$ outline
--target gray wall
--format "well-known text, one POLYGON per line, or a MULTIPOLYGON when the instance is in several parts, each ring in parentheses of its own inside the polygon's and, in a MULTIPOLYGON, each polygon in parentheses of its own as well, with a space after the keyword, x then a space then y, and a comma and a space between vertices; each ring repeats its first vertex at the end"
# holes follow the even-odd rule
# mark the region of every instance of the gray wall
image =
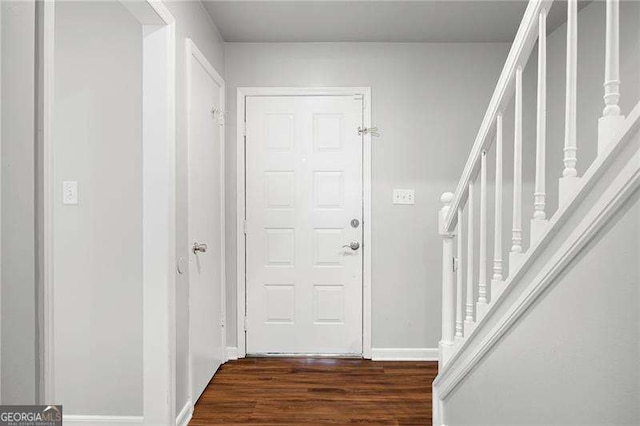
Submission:
MULTIPOLYGON (((220 34, 202 5, 199 1, 170 1, 165 3, 176 19, 176 27, 177 115, 177 226, 176 231, 177 255, 188 259, 188 215, 187 168, 188 164, 186 130, 186 58, 185 39, 190 37, 224 79, 225 68, 224 43, 220 34)), ((178 274, 176 282, 176 337, 177 341, 176 368, 176 406, 178 411, 183 408, 189 397, 188 380, 188 280, 188 272, 182 275, 178 274)))
POLYGON ((65 404, 65 414, 120 415, 140 415, 142 411, 142 94, 142 26, 119 2, 58 2, 56 8, 53 156, 53 242, 55 392, 57 404, 65 404), (77 180, 79 184, 79 205, 62 205, 62 184, 63 180, 77 180))
MULTIPOLYGON (((56 356, 57 392, 68 414, 142 415, 141 161, 141 27, 119 3, 64 2, 57 5, 56 62, 56 153, 55 214, 56 356), (80 205, 71 207, 59 204, 61 181, 74 179, 80 182, 80 205), (97 389, 94 383, 101 383, 99 396, 86 389, 97 389)), ((187 257, 187 156, 185 118, 185 39, 191 38, 219 72, 224 75, 224 45, 220 35, 199 1, 165 2, 176 20, 177 160, 177 232, 178 255, 187 257)), ((176 406, 180 411, 188 399, 187 354, 188 278, 186 274, 177 276, 176 294, 177 346, 176 371, 176 406)))
POLYGON ((227 125, 227 294, 228 346, 236 345, 235 225, 236 169, 236 88, 242 86, 372 86, 373 125, 379 128, 383 136, 372 140, 373 181, 372 186, 372 295, 373 299, 372 340, 373 348, 435 348, 440 338, 441 284, 441 241, 437 233, 437 213, 440 207, 439 198, 442 192, 454 190, 508 51, 508 44, 340 43, 260 44, 228 43, 226 53, 227 97, 228 120, 227 125), (416 204, 412 206, 391 205, 392 188, 416 188, 416 204))
POLYGON ((35 89, 35 7, 33 1, 0 1, 2 20, 1 25, 2 98, 1 195, 2 265, 1 312, 2 316, 1 343, 1 392, 3 404, 28 404, 35 402, 37 389, 36 301, 35 262, 35 196, 34 191, 35 161, 35 120, 34 111, 35 89))
POLYGON ((640 424, 640 267, 640 203, 637 195, 628 204, 557 280, 532 310, 524 316, 445 403, 446 425, 605 425, 640 424))

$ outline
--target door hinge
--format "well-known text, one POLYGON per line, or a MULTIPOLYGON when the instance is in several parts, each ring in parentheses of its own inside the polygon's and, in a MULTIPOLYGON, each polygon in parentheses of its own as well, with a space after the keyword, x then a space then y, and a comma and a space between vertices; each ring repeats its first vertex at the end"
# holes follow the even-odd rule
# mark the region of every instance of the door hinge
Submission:
POLYGON ((457 272, 459 266, 458 263, 458 259, 457 257, 453 257, 452 262, 452 268, 453 272, 457 272))
POLYGON ((226 320, 224 312, 221 312, 220 317, 220 321, 221 327, 225 327, 225 318, 226 320))
POLYGON ((246 236, 247 233, 247 226, 248 228, 247 220, 244 220, 243 223, 243 231, 246 236))
POLYGON ((248 318, 246 315, 244 318, 244 329, 245 331, 248 330, 248 318))
POLYGON ((377 127, 373 127, 369 128, 365 127, 358 127, 358 135, 360 136, 368 134, 379 138, 380 134, 377 127))
POLYGON ((247 132, 247 125, 246 121, 244 122, 243 123, 243 136, 245 136, 246 138, 247 132))
POLYGON ((353 100, 358 101, 362 101, 362 105, 363 109, 365 107, 365 103, 364 96, 361 94, 355 94, 354 93, 353 100))
POLYGON ((214 106, 211 110, 212 118, 217 120, 220 126, 224 126, 224 118, 225 114, 224 111, 214 106))

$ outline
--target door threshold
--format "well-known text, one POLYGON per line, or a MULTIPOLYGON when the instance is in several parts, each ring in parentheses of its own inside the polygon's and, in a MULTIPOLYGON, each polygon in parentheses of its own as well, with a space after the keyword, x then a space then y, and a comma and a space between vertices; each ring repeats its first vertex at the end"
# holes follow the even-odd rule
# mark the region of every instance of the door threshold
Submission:
POLYGON ((319 354, 317 353, 278 353, 274 352, 272 353, 260 353, 252 354, 250 353, 246 354, 246 358, 336 358, 359 359, 363 359, 362 354, 352 354, 336 353, 338 354, 324 353, 319 354))

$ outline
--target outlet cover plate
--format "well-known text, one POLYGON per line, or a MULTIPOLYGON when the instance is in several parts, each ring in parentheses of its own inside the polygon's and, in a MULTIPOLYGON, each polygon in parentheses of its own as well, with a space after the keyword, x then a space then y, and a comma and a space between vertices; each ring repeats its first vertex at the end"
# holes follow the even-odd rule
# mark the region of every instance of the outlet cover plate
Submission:
POLYGON ((78 181, 64 181, 62 187, 63 185, 63 205, 78 205, 78 181))
POLYGON ((393 204, 414 205, 415 203, 415 189, 393 189, 393 204))

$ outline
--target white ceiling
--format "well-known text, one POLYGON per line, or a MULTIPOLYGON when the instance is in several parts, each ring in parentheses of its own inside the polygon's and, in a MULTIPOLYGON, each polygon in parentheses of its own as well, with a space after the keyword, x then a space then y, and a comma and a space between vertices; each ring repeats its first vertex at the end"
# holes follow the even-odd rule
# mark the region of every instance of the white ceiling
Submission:
MULTIPOLYGON (((226 42, 233 42, 512 42, 527 4, 525 0, 399 0, 392 1, 358 0, 345 1, 339 0, 284 0, 202 0, 226 42)), ((548 28, 552 30, 566 20, 565 2, 557 2, 550 12, 548 28)))

